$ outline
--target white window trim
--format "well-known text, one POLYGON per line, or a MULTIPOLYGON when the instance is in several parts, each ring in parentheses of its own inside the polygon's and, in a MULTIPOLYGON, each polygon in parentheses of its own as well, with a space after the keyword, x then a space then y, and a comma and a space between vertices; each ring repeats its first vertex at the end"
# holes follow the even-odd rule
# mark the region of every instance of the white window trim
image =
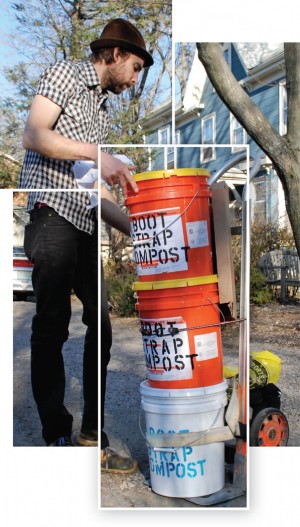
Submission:
POLYGON ((175 156, 175 154, 173 145, 172 145, 165 148, 165 169, 174 168, 175 156))
POLYGON ((168 126, 158 129, 158 144, 170 144, 170 128, 171 127, 168 126), (167 133, 167 143, 163 143, 161 140, 162 134, 166 131, 167 133))
POLYGON ((216 115, 217 114, 213 113, 203 117, 201 120, 201 126, 202 142, 203 146, 200 150, 200 159, 201 163, 205 163, 213 160, 216 158, 216 154, 214 145, 216 141, 216 115), (205 121, 210 120, 208 119, 212 119, 212 123, 213 132, 212 143, 207 143, 207 148, 212 148, 212 153, 211 157, 205 158, 204 157, 204 153, 206 146, 206 144, 204 140, 204 127, 205 121))
POLYGON ((232 145, 231 150, 232 154, 234 152, 240 151, 245 149, 245 144, 247 144, 247 134, 245 129, 241 126, 241 127, 243 131, 243 143, 234 144, 234 130, 235 130, 233 126, 234 121, 238 121, 232 113, 230 113, 230 144, 232 145))
POLYGON ((181 136, 180 134, 180 130, 175 130, 174 139, 174 168, 177 168, 178 158, 178 150, 176 147, 176 145, 180 145, 181 136))

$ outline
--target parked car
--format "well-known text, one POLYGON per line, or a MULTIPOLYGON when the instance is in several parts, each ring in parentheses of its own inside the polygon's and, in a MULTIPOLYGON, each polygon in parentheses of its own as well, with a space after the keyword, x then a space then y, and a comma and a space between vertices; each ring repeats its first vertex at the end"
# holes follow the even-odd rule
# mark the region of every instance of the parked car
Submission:
POLYGON ((13 213, 13 293, 18 300, 26 300, 27 296, 32 295, 33 291, 31 279, 32 271, 32 264, 28 259, 25 254, 23 246, 24 242, 24 229, 29 220, 29 216, 25 206, 14 206, 13 213))
POLYGON ((32 280, 31 280, 33 264, 29 261, 24 252, 23 247, 15 246, 17 247, 13 247, 13 294, 16 296, 17 300, 26 300, 28 295, 33 295, 32 280))

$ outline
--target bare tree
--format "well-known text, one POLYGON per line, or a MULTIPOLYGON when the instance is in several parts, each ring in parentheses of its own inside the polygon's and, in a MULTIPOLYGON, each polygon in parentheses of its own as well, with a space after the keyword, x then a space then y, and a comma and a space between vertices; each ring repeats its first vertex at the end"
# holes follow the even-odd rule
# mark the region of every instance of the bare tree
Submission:
POLYGON ((290 221, 298 253, 300 256, 300 126, 300 43, 284 43, 284 50, 286 69, 286 82, 288 109, 287 134, 282 136, 274 129, 267 118, 254 103, 239 84, 229 68, 224 58, 219 43, 197 43, 198 56, 206 71, 208 76, 220 98, 229 109, 251 137, 272 161, 275 170, 282 184, 285 196, 286 208, 290 221))
POLYGON ((6 71, 6 76, 12 87, 12 95, 0 99, 0 108, 4 117, 1 122, 0 146, 2 150, 19 157, 23 154, 20 138, 30 103, 35 92, 38 77, 44 68, 55 61, 64 59, 77 60, 86 59, 90 52, 89 43, 98 37, 104 26, 112 18, 123 17, 136 24, 144 36, 148 50, 154 55, 155 65, 151 68, 144 70, 139 83, 126 93, 122 94, 117 98, 111 97, 110 111, 114 125, 109 141, 113 143, 140 143, 142 139, 138 121, 171 94, 171 27, 172 5, 171 0, 124 0, 120 3, 113 0, 98 1, 94 0, 25 0, 17 2, 12 2, 8 12, 16 19, 18 39, 11 37, 10 41, 14 47, 12 55, 17 58, 6 71))
POLYGON ((178 96, 182 102, 185 94, 186 84, 187 79, 191 68, 195 52, 195 44, 191 43, 176 43, 175 71, 176 78, 178 82, 179 88, 178 92, 178 96))

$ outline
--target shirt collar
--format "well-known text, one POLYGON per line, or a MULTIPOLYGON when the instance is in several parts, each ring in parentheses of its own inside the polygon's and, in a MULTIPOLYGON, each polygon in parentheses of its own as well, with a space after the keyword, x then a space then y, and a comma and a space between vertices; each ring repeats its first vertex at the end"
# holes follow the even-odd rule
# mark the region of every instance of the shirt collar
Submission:
POLYGON ((91 87, 95 87, 98 92, 101 93, 104 98, 107 98, 108 94, 106 91, 102 91, 101 84, 98 75, 94 66, 92 62, 88 61, 83 61, 79 63, 83 70, 83 72, 87 86, 91 87))

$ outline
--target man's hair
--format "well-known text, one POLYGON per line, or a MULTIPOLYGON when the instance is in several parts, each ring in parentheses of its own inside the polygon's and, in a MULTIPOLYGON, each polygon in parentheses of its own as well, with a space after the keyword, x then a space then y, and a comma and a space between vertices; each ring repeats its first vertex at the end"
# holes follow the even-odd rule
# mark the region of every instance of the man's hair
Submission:
MULTIPOLYGON (((100 62, 104 61, 106 65, 113 63, 114 49, 116 48, 100 48, 96 50, 91 54, 90 59, 92 63, 100 62)), ((124 59, 128 57, 131 53, 128 51, 122 48, 118 48, 120 54, 124 59)))

